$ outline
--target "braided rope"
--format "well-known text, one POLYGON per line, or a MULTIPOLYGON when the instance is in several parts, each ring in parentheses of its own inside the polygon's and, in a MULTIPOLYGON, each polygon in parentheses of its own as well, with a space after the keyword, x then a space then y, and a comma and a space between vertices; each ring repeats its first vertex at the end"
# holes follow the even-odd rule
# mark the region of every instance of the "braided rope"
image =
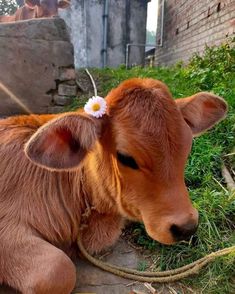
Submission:
POLYGON ((159 283, 174 282, 192 275, 198 273, 201 268, 205 266, 216 258, 222 256, 232 253, 235 253, 235 246, 233 246, 223 249, 217 251, 209 254, 204 257, 197 260, 189 264, 173 270, 161 271, 156 272, 140 271, 118 266, 107 263, 95 258, 88 253, 84 247, 80 238, 78 238, 77 241, 78 246, 81 252, 86 259, 94 265, 102 269, 103 270, 124 278, 130 279, 141 282, 146 282, 153 283, 151 282, 159 283))

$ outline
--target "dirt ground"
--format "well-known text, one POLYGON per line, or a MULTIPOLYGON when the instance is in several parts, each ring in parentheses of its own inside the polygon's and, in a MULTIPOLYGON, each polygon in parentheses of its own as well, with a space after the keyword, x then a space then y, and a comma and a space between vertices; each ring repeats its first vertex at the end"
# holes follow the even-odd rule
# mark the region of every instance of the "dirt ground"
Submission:
MULTIPOLYGON (((76 264, 77 270, 77 282, 72 294, 137 294, 148 294, 155 293, 147 288, 149 285, 146 286, 142 283, 124 279, 103 271, 97 268, 85 260, 79 259, 76 264)), ((145 260, 146 264, 150 264, 149 258, 145 254, 146 252, 141 251, 129 244, 126 240, 120 239, 114 247, 102 255, 102 260, 106 261, 113 264, 125 266, 130 268, 139 269, 141 263, 145 260)), ((191 289, 186 290, 184 285, 180 284, 165 285, 165 284, 152 285, 156 290, 155 294, 175 294, 179 289, 181 293, 192 293, 191 289)), ((18 294, 15 290, 2 286, 0 289, 0 294, 18 294)))

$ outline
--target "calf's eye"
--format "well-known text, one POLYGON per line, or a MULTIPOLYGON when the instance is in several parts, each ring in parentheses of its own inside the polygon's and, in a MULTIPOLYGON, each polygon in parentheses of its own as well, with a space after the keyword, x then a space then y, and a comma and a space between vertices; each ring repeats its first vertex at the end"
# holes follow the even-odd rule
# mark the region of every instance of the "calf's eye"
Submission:
POLYGON ((117 152, 117 158, 120 163, 131 168, 136 170, 140 168, 139 167, 134 158, 130 156, 122 154, 119 152, 117 152))

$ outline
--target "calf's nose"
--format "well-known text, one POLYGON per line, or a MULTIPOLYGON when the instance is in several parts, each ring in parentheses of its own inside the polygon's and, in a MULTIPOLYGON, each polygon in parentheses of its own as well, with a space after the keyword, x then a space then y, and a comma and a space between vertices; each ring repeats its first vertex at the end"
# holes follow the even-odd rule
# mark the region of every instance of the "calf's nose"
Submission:
POLYGON ((183 225, 177 225, 175 224, 171 225, 170 230, 172 235, 176 242, 177 241, 186 240, 190 238, 196 231, 198 226, 198 224, 194 222, 190 222, 183 225))

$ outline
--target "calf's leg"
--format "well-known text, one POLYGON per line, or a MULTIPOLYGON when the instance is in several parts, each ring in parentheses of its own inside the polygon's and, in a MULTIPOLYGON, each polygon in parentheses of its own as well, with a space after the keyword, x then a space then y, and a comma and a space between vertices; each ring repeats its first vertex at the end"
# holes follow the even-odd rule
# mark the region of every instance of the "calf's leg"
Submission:
POLYGON ((99 252, 104 249, 112 245, 116 242, 120 235, 124 224, 123 218, 118 215, 100 213, 94 210, 86 223, 86 227, 82 231, 81 237, 83 243, 85 247, 90 253, 94 253, 99 252))
POLYGON ((9 285, 25 294, 70 294, 75 285, 76 279, 76 273, 75 266, 66 254, 62 251, 45 241, 37 237, 30 236, 22 240, 14 242, 13 240, 7 244, 6 241, 0 244, 0 256, 1 260, 0 265, 0 281, 9 285))

